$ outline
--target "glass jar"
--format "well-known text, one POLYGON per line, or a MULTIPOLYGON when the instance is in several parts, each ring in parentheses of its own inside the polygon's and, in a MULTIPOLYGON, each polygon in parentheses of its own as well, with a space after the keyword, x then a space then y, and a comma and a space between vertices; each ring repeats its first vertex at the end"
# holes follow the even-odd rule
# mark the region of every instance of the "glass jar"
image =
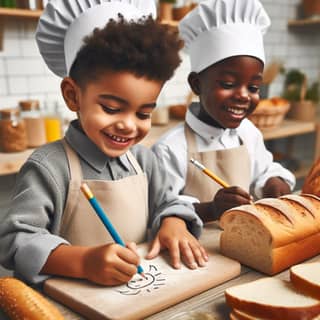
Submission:
POLYGON ((22 119, 19 108, 15 108, 13 109, 4 109, 0 110, 0 147, 3 152, 17 152, 25 150, 27 147, 27 142, 26 125, 24 119, 22 119))
POLYGON ((19 102, 19 105, 22 112, 22 117, 24 118, 26 125, 28 147, 38 147, 46 143, 46 138, 45 123, 44 119, 41 114, 39 106, 39 100, 24 100, 19 102))
POLYGON ((58 140, 62 138, 62 122, 61 117, 59 113, 58 105, 56 104, 47 104, 46 108, 45 123, 46 138, 47 142, 52 142, 58 140))

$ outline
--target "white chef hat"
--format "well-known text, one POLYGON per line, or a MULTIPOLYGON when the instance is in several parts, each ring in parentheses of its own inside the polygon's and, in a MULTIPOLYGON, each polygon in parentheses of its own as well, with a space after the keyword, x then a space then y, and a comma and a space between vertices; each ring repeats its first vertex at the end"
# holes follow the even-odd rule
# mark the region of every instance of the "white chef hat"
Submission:
POLYGON ((265 59, 263 41, 263 36, 270 24, 270 20, 261 3, 257 0, 207 0, 199 3, 197 7, 182 19, 179 25, 180 35, 185 43, 185 49, 190 57, 192 71, 199 72, 213 64, 226 58, 239 55, 247 55, 256 57, 264 63, 265 59))
POLYGON ((127 21, 132 20, 136 21, 141 17, 151 15, 155 18, 156 14, 156 8, 154 0, 50 0, 40 18, 36 32, 36 40, 41 54, 50 70, 57 75, 62 77, 67 76, 79 50, 82 46, 84 37, 93 32, 94 28, 101 28, 105 26, 110 19, 117 19, 119 12, 127 21))

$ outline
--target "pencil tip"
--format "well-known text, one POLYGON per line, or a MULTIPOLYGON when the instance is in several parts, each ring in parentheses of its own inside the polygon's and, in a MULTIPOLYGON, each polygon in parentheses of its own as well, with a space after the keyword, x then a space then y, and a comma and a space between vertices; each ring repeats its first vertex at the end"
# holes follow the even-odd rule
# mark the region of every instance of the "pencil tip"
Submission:
POLYGON ((190 160, 191 163, 194 163, 195 161, 192 157, 190 160))
POLYGON ((146 277, 144 273, 142 272, 140 274, 145 280, 146 278, 146 277))

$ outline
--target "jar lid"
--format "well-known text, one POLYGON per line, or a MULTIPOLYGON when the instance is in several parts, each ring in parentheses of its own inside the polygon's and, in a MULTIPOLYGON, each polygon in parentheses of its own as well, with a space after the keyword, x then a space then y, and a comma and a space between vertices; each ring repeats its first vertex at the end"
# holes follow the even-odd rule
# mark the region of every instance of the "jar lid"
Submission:
POLYGON ((10 119, 12 117, 18 117, 20 116, 20 112, 19 108, 10 108, 6 109, 0 109, 0 118, 3 119, 10 119))
POLYGON ((31 99, 27 100, 23 100, 19 101, 19 105, 22 110, 24 111, 37 110, 39 109, 39 100, 34 100, 31 99))

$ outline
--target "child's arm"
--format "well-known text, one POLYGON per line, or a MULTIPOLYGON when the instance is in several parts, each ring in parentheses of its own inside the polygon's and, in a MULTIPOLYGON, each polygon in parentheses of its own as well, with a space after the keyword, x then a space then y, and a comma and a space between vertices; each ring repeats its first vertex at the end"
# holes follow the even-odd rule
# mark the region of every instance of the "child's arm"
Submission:
POLYGON ((181 266, 181 260, 191 269, 195 269, 199 266, 205 266, 206 261, 208 261, 208 256, 205 250, 195 237, 188 231, 185 221, 175 216, 167 217, 162 220, 161 227, 158 233, 152 243, 151 248, 146 258, 151 259, 157 256, 162 249, 168 249, 171 259, 171 263, 174 268, 179 269, 181 266))
POLYGON ((139 263, 139 257, 135 251, 135 245, 132 243, 125 248, 117 244, 109 244, 95 247, 73 246, 64 244, 59 246, 54 250, 51 253, 41 271, 41 274, 58 275, 75 278, 86 279, 99 284, 106 285, 117 285, 128 282, 137 271, 137 267, 139 263))

